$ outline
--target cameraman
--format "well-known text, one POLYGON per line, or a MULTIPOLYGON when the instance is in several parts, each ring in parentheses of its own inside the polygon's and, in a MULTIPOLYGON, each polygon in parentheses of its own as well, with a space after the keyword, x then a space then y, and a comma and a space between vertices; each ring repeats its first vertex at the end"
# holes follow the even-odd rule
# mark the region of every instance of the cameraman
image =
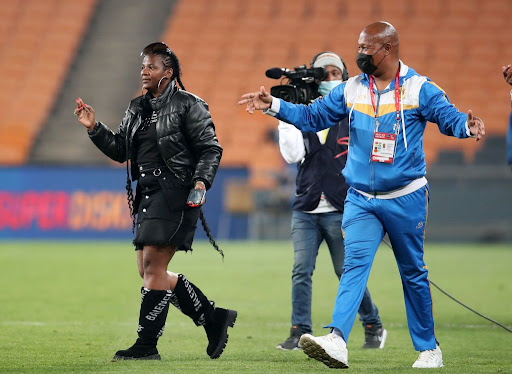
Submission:
MULTIPOLYGON (((299 340, 302 334, 312 332, 311 306, 312 302, 312 278, 319 247, 324 239, 327 243, 336 275, 340 279, 344 260, 344 246, 341 228, 344 201, 348 187, 341 172, 345 165, 348 150, 349 122, 345 119, 334 126, 316 133, 302 132, 294 126, 281 121, 278 126, 280 152, 288 164, 298 163, 298 172, 296 182, 296 191, 292 214, 291 229, 294 252, 294 264, 292 274, 292 311, 290 336, 276 347, 282 350, 299 350, 299 340)), ((377 308, 372 301, 367 288, 359 309, 360 319, 365 329, 365 340, 363 348, 384 348, 387 332, 382 327, 377 308)), ((327 74, 323 81, 319 82, 318 91, 321 96, 327 95, 331 89, 349 78, 343 61, 337 54, 330 52, 322 52, 314 57, 311 63, 312 67, 325 69, 327 74)))

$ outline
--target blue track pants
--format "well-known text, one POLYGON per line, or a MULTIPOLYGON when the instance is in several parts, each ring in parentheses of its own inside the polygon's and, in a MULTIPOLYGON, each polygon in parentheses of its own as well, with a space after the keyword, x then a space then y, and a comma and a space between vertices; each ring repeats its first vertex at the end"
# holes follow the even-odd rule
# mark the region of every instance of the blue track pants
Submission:
POLYGON ((414 348, 419 351, 434 349, 436 345, 430 288, 427 277, 428 273, 423 257, 423 244, 428 206, 428 187, 425 186, 412 193, 395 199, 385 199, 367 198, 353 189, 349 189, 345 203, 342 227, 345 233, 345 261, 333 312, 332 323, 327 327, 337 327, 347 341, 365 290, 373 260, 384 235, 388 234, 398 266, 402 281, 408 324, 414 348))

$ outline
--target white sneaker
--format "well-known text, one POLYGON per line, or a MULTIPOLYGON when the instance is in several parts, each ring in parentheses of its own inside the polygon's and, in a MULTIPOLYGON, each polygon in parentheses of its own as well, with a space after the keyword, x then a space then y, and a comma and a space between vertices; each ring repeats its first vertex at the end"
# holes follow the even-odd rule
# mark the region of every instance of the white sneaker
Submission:
POLYGON ((333 333, 328 334, 328 335, 317 337, 307 334, 302 335, 300 339, 300 344, 304 352, 310 357, 322 362, 330 368, 348 368, 348 352, 345 341, 339 336, 333 333))
POLYGON ((442 353, 438 345, 437 344, 435 349, 429 350, 421 351, 418 358, 412 366, 414 368, 440 368, 444 366, 443 364, 442 353))

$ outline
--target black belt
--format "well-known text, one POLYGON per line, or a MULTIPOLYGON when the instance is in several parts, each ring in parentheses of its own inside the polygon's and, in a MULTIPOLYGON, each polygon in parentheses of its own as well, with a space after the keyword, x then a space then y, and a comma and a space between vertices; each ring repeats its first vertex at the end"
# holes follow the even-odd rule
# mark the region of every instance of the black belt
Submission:
POLYGON ((140 173, 151 172, 154 176, 158 177, 162 172, 162 170, 168 170, 167 166, 163 163, 159 162, 151 162, 147 163, 142 163, 138 164, 138 169, 140 173))

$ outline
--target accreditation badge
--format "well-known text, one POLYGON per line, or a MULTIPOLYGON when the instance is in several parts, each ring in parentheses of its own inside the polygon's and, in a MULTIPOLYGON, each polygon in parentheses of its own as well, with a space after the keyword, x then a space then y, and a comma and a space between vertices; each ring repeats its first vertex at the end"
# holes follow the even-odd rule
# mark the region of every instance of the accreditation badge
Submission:
POLYGON ((389 163, 393 163, 395 154, 396 134, 388 133, 375 132, 374 135, 372 150, 371 161, 376 162, 389 163))

